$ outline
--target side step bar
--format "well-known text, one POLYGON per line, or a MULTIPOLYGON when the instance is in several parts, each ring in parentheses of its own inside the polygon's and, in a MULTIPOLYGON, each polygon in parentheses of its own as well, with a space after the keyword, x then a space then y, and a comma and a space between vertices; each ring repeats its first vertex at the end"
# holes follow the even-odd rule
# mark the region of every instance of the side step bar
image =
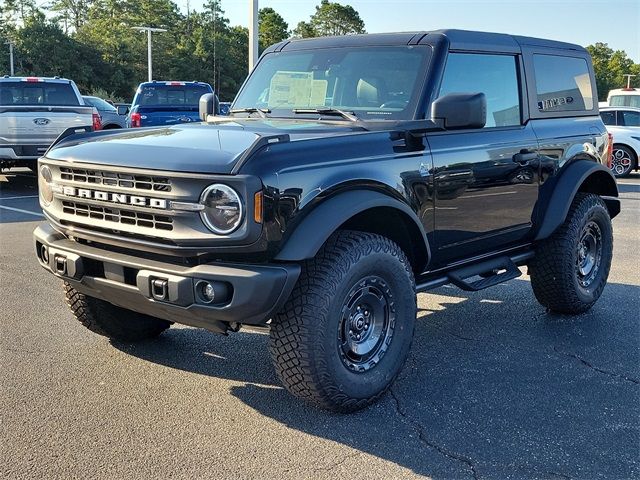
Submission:
POLYGON ((478 291, 521 276, 521 272, 509 257, 499 257, 497 258, 454 270, 448 273, 448 277, 453 284, 466 291, 478 291), (485 277, 472 282, 466 280, 478 276, 485 277))
POLYGON ((533 257, 533 252, 525 252, 512 256, 501 256, 481 261, 442 272, 441 274, 432 274, 430 279, 428 275, 423 281, 418 280, 416 287, 417 292, 421 292, 433 289, 451 283, 464 290, 469 291, 478 291, 518 277, 521 275, 518 265, 525 265, 527 261, 533 257), (474 277, 478 276, 483 278, 471 281, 474 277))

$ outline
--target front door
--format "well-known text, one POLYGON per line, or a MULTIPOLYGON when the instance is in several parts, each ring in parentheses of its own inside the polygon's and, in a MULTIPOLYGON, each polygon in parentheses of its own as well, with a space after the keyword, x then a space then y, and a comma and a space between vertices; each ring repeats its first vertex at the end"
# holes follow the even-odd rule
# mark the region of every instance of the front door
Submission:
POLYGON ((439 95, 457 92, 484 92, 487 100, 487 121, 484 129, 449 131, 428 136, 434 164, 435 212, 435 244, 439 263, 449 263, 457 259, 501 248, 524 239, 531 229, 533 209, 538 198, 539 169, 537 137, 530 126, 522 124, 522 98, 520 84, 521 70, 519 57, 515 55, 468 53, 451 53, 448 58, 439 95))

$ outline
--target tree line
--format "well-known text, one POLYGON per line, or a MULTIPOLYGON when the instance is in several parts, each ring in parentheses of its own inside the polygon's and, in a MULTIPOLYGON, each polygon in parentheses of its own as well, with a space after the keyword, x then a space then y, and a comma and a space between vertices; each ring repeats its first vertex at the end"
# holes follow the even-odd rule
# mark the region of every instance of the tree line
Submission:
MULTIPOLYGON (((181 11, 173 0, 52 0, 43 6, 37 6, 34 0, 3 0, 0 4, 0 73, 9 73, 9 50, 6 41, 14 44, 15 75, 59 76, 73 79, 82 91, 117 100, 130 101, 137 84, 147 79, 147 36, 131 28, 137 26, 161 27, 168 31, 153 35, 153 71, 155 79, 206 81, 214 87, 223 101, 232 100, 246 76, 248 69, 248 29, 243 26, 232 26, 225 16, 222 0, 207 0, 201 10, 181 11)), ((293 29, 272 7, 259 10, 259 37, 260 51, 272 44, 291 37, 310 37, 366 33, 365 26, 357 11, 350 6, 327 0, 321 0, 308 21, 301 21, 293 29)), ((623 74, 640 74, 640 65, 633 62, 624 51, 614 51, 603 42, 587 47, 593 57, 599 93, 603 100, 609 89, 624 86, 623 74)))

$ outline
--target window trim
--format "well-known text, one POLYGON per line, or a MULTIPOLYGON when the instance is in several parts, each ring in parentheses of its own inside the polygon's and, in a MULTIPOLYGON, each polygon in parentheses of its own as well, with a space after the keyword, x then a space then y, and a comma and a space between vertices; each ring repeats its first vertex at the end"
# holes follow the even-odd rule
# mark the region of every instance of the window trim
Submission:
MULTIPOLYGON (((504 56, 510 57, 515 60, 516 82, 517 82, 520 118, 520 123, 512 125, 484 127, 479 129, 451 130, 441 133, 467 133, 485 131, 524 129, 528 120, 529 111, 528 102, 524 102, 527 97, 527 84, 522 55, 512 52, 481 51, 475 50, 449 50, 446 55, 441 71, 440 77, 437 86, 437 92, 433 97, 434 101, 440 97, 440 93, 449 58, 453 54, 504 56)), ((429 105, 429 111, 427 115, 431 114, 429 105)))
POLYGON ((525 73, 529 87, 528 103, 529 105, 529 114, 531 119, 567 118, 574 117, 583 117, 599 115, 597 87, 595 81, 595 76, 591 59, 588 53, 578 51, 548 47, 527 46, 523 45, 522 50, 524 59, 525 73), (540 111, 537 106, 537 86, 533 61, 533 54, 575 58, 585 60, 590 78, 593 102, 593 106, 591 110, 554 111, 540 111))

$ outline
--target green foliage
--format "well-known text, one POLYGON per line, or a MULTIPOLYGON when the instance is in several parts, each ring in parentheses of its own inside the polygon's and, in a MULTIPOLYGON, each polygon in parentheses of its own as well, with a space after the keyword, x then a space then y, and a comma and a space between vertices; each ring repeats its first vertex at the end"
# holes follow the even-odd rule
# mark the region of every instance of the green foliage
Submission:
POLYGON ((295 36, 304 38, 311 37, 340 35, 359 34, 366 33, 364 23, 355 9, 349 5, 345 6, 337 2, 331 2, 328 0, 322 0, 320 5, 316 6, 316 11, 311 17, 309 22, 300 22, 294 31, 295 36))
POLYGON ((259 37, 260 51, 262 51, 271 45, 287 39, 289 35, 288 25, 284 18, 271 8, 268 7, 260 9, 259 14, 259 37))
POLYGON ((633 62, 624 51, 620 50, 614 51, 605 43, 598 42, 586 47, 592 57, 596 78, 599 100, 604 102, 610 89, 622 88, 626 86, 626 81, 625 74, 632 74, 638 76, 632 80, 632 86, 640 87, 640 65, 633 62))
POLYGON ((88 93, 83 92, 84 94, 110 100, 113 102, 128 102, 132 99, 120 97, 113 92, 109 92, 103 88, 98 87, 91 90, 87 92, 88 93))
POLYGON ((50 12, 55 13, 54 19, 58 21, 66 33, 68 33, 70 29, 77 30, 83 26, 87 19, 88 11, 94 0, 52 0, 50 4, 46 7, 50 12))

